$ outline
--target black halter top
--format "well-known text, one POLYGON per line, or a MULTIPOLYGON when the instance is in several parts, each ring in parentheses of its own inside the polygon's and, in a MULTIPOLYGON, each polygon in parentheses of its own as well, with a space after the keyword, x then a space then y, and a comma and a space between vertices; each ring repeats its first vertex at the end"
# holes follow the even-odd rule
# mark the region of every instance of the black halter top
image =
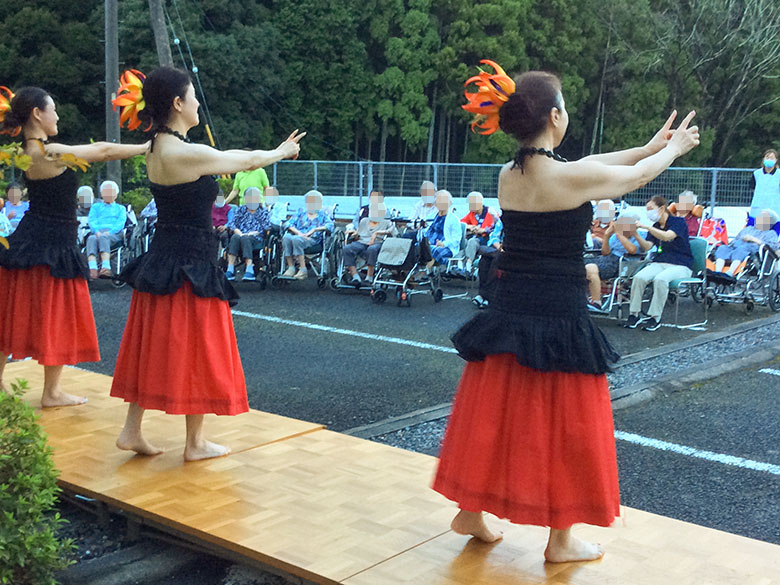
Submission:
POLYGON ((587 291, 583 255, 585 237, 592 220, 592 205, 586 203, 575 209, 553 212, 533 212, 505 211, 502 217, 505 233, 503 249, 499 256, 496 293, 487 310, 476 315, 453 335, 452 340, 460 355, 468 361, 482 361, 488 354, 513 353, 520 364, 543 371, 579 372, 589 374, 602 374, 610 370, 610 363, 617 361, 619 356, 589 316, 586 303, 587 291))
POLYGON ((196 181, 168 186, 151 183, 151 189, 157 206, 158 216, 155 233, 147 253, 132 261, 121 273, 120 278, 138 291, 161 295, 173 294, 182 286, 185 280, 191 283, 194 294, 200 297, 215 297, 234 305, 238 295, 217 263, 218 245, 211 223, 211 208, 218 192, 218 185, 212 177, 204 176, 196 181))
POLYGON ((88 278, 88 270, 85 259, 79 252, 77 245, 77 233, 78 223, 76 217, 78 177, 74 171, 66 169, 62 174, 48 179, 36 180, 25 177, 30 206, 14 232, 8 237, 9 249, 0 246, 0 266, 7 269, 26 269, 35 266, 44 265, 50 267, 50 274, 56 278, 88 278))

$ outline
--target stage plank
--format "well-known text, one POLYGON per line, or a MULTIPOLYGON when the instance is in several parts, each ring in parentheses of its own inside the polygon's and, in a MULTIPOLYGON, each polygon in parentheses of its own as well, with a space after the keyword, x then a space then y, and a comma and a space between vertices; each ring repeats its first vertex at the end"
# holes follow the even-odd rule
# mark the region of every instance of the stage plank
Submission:
POLYGON ((344 581, 347 585, 562 585, 780 585, 780 546, 746 538, 625 507, 624 520, 609 528, 578 526, 573 530, 578 537, 602 543, 607 551, 603 560, 587 563, 555 564, 544 563, 542 556, 548 530, 538 527, 515 526, 491 517, 491 524, 505 531, 504 539, 494 544, 486 544, 450 532, 344 581))
MULTIPOLYGON (((488 546, 451 532, 448 525, 457 508, 429 488, 437 459, 325 430, 319 425, 255 411, 236 417, 214 417, 208 423, 209 436, 232 446, 236 452, 229 457, 190 463, 182 462, 183 418, 150 411, 144 427, 150 438, 169 449, 164 455, 148 458, 120 451, 113 445, 125 416, 126 404, 109 396, 110 377, 66 367, 62 378, 65 391, 89 396, 86 406, 41 410, 41 421, 48 433, 62 485, 220 549, 318 583, 353 585, 530 585, 610 585, 780 585, 780 547, 632 509, 624 509, 624 518, 613 528, 576 527, 575 534, 603 543, 608 553, 602 561, 582 564, 550 565, 542 561, 547 529, 514 526, 491 517, 505 532, 505 540, 488 546)), ((38 401, 43 371, 33 361, 8 364, 6 380, 21 377, 30 380, 30 401, 38 401)))

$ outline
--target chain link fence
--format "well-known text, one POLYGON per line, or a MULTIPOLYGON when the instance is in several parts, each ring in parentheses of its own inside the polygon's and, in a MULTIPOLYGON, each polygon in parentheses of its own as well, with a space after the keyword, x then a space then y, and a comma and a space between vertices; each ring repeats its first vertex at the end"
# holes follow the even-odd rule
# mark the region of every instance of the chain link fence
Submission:
MULTIPOLYGON (((373 188, 383 191, 386 197, 418 197, 422 181, 432 181, 438 189, 447 189, 455 198, 464 197, 471 191, 478 191, 488 198, 497 197, 498 175, 503 165, 353 162, 331 161, 283 161, 274 165, 270 175, 273 183, 284 195, 301 195, 311 189, 317 189, 327 196, 358 197, 362 203, 373 188)), ((650 197, 660 195, 674 201, 682 191, 691 190, 697 195, 699 203, 711 208, 725 206, 749 206, 753 194, 751 169, 695 168, 678 168, 672 167, 646 186, 627 195, 625 199, 631 206, 643 206, 650 197)))

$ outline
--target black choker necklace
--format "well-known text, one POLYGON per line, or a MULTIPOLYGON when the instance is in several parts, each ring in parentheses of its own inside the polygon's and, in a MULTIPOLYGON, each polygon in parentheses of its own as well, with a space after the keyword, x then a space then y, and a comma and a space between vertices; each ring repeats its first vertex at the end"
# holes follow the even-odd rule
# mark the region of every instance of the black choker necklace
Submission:
POLYGON ((513 168, 520 168, 521 172, 523 172, 523 164, 526 157, 530 155, 544 155, 559 162, 569 162, 565 158, 549 150, 543 148, 529 147, 521 147, 515 155, 513 168))
POLYGON ((191 140, 177 131, 173 130, 166 126, 160 126, 157 131, 159 133, 163 133, 171 135, 176 137, 182 141, 187 143, 191 143, 191 140))

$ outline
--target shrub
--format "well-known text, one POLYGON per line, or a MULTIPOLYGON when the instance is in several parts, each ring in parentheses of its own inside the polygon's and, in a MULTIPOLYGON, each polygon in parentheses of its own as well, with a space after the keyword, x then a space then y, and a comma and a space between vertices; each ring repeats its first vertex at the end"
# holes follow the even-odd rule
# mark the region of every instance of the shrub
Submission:
POLYGON ((135 189, 123 192, 121 199, 122 203, 132 205, 132 206, 137 216, 149 202, 153 198, 150 189, 146 187, 140 187, 135 189))
POLYGON ((38 423, 34 409, 20 398, 27 383, 21 382, 13 385, 9 393, 0 392, 0 583, 10 585, 51 585, 55 583, 54 572, 71 564, 67 557, 73 550, 74 546, 71 540, 59 540, 56 534, 57 529, 64 521, 54 510, 60 490, 57 484, 57 475, 44 431, 38 423))

